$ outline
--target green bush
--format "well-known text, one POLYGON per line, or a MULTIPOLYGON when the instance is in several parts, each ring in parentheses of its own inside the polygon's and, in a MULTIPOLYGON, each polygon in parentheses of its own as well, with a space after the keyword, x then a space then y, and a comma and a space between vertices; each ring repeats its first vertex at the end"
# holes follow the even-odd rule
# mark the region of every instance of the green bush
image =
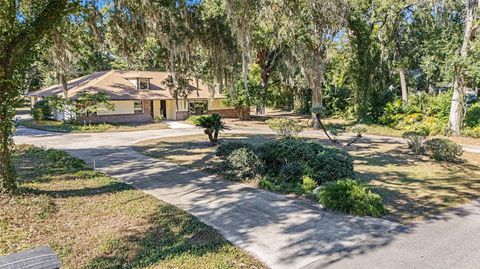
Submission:
POLYGON ((434 138, 426 141, 425 144, 426 151, 430 154, 433 159, 440 161, 454 162, 458 161, 463 152, 462 147, 454 142, 450 141, 450 140, 438 138, 434 138))
POLYGON ((215 154, 219 157, 223 159, 225 159, 235 150, 242 148, 246 148, 251 150, 255 150, 255 148, 252 144, 243 142, 232 141, 232 142, 221 143, 217 148, 215 154))
POLYGON ((477 126, 472 128, 465 128, 462 132, 463 135, 466 136, 476 138, 480 138, 480 125, 477 126))
POLYGON ((325 184, 320 190, 318 194, 319 202, 327 208, 338 211, 354 215, 361 216, 370 215, 368 216, 378 217, 386 213, 386 210, 383 204, 382 199, 379 195, 372 192, 365 186, 352 179, 342 179, 344 180, 339 180, 325 184))
POLYGON ((317 183, 310 177, 308 176, 304 176, 302 179, 302 187, 304 191, 304 192, 309 193, 313 192, 313 190, 317 187, 317 183))
POLYGON ((32 113, 32 118, 36 121, 40 121, 45 119, 45 117, 42 109, 40 108, 32 108, 31 115, 32 113))
POLYGON ((293 138, 297 137, 300 132, 303 131, 304 127, 298 120, 289 119, 281 118, 274 118, 276 119, 271 119, 267 121, 268 126, 279 136, 284 139, 293 138))
POLYGON ((268 172, 276 175, 285 163, 297 162, 302 164, 305 170, 305 174, 311 177, 318 183, 335 180, 348 177, 350 178, 354 176, 353 165, 353 159, 345 150, 331 147, 327 147, 315 142, 303 140, 290 140, 279 140, 266 142, 258 147, 257 151, 264 162, 268 172))
POLYGON ((302 164, 298 162, 291 162, 284 164, 280 169, 279 174, 279 178, 285 181, 296 182, 300 182, 304 174, 304 168, 302 164))
POLYGON ((418 155, 425 153, 425 141, 427 137, 427 132, 425 131, 409 131, 411 132, 407 132, 403 133, 402 137, 406 139, 409 147, 415 154, 420 154, 418 155))
POLYGON ((465 119, 465 125, 468 127, 472 127, 479 126, 480 124, 480 104, 478 103, 469 107, 466 112, 465 119))
POLYGON ((47 100, 41 100, 37 102, 33 105, 32 111, 32 115, 33 119, 38 121, 41 120, 45 120, 51 118, 53 115, 53 111, 47 100))
POLYGON ((239 148, 230 153, 227 158, 226 163, 229 169, 229 173, 239 179, 249 179, 254 178, 262 174, 264 167, 261 159, 257 156, 253 150, 245 148, 239 148))

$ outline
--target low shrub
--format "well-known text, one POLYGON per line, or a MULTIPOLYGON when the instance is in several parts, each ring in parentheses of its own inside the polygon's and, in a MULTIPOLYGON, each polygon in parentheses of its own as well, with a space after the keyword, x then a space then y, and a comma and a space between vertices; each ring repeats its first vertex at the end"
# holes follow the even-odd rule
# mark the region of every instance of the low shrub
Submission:
POLYGON ((268 126, 279 136, 282 138, 286 139, 293 138, 297 137, 300 132, 303 131, 304 127, 298 120, 289 119, 281 118, 274 118, 276 119, 271 119, 267 121, 268 126))
POLYGON ((53 112, 52 108, 47 100, 41 100, 37 102, 36 102, 33 107, 31 112, 32 114, 33 119, 37 121, 44 120, 51 118, 53 116, 53 112))
POLYGON ((262 161, 255 153, 253 150, 246 148, 239 148, 230 153, 227 158, 226 162, 227 166, 230 169, 229 173, 233 174, 236 178, 241 179, 249 179, 254 178, 258 176, 263 172, 264 168, 262 161))
POLYGON ((349 178, 354 177, 353 164, 353 159, 345 150, 332 147, 327 147, 315 142, 303 140, 290 140, 284 140, 270 141, 263 144, 258 147, 257 151, 264 162, 267 170, 274 175, 278 173, 283 165, 287 163, 294 162, 301 163, 305 170, 305 174, 313 178, 316 182, 320 184, 324 182, 348 177, 349 178))
POLYGON ((361 216, 370 215, 368 216, 378 217, 386 213, 386 210, 383 204, 382 199, 379 195, 372 192, 367 187, 352 179, 344 179, 327 183, 321 188, 318 194, 319 202, 327 208, 338 211, 354 215, 361 216))
POLYGON ((426 151, 428 152, 433 159, 440 161, 454 162, 458 161, 463 152, 462 147, 454 142, 450 141, 450 140, 438 138, 434 138, 426 141, 425 144, 426 151))
POLYGON ((231 142, 221 143, 217 148, 215 152, 216 156, 217 156, 223 159, 226 159, 230 153, 231 153, 235 150, 242 148, 246 148, 252 150, 256 149, 255 148, 252 144, 243 142, 232 141, 234 142, 231 142))
POLYGON ((304 174, 304 168, 302 164, 298 162, 291 162, 284 164, 280 169, 279 174, 279 178, 285 181, 296 182, 300 182, 304 174))
POLYGON ((52 163, 51 167, 63 167, 73 169, 86 169, 89 167, 83 160, 75 158, 71 156, 66 152, 61 150, 39 148, 35 147, 27 148, 27 153, 32 156, 36 156, 37 158, 46 160, 52 163))
POLYGON ((476 138, 480 138, 480 125, 477 126, 472 128, 465 128, 462 132, 463 135, 466 136, 476 138))
POLYGON ((480 125, 480 103, 476 103, 478 104, 474 104, 467 109, 464 122, 467 127, 474 127, 480 125))
POLYGON ((427 136, 426 132, 418 131, 409 131, 411 132, 407 132, 403 133, 402 137, 406 139, 409 147, 415 154, 424 154, 425 152, 425 141, 427 137, 427 136))
POLYGON ((302 186, 303 190, 307 193, 312 193, 315 188, 317 187, 317 183, 310 177, 308 176, 304 176, 302 179, 302 186))

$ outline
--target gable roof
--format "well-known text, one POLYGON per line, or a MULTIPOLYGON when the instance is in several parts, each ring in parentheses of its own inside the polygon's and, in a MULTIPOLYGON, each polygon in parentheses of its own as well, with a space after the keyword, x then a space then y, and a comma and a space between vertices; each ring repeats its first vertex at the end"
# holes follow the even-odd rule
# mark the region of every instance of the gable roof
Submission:
MULTIPOLYGON (((162 83, 171 74, 168 72, 144 71, 125 71, 113 70, 111 71, 104 71, 98 72, 68 81, 68 98, 75 99, 82 91, 93 92, 105 91, 109 96, 111 100, 155 99, 174 99, 167 87, 162 83), (150 78, 150 90, 145 90, 137 89, 136 85, 128 80, 137 78, 150 78)), ((205 99, 212 97, 207 87, 200 79, 198 88, 197 90, 195 81, 190 81, 190 86, 192 91, 187 98, 194 99, 198 98, 205 99)), ((27 96, 36 97, 46 97, 56 95, 63 95, 63 91, 61 85, 53 85, 27 94, 27 96)), ((215 98, 221 98, 221 94, 215 93, 215 98)))

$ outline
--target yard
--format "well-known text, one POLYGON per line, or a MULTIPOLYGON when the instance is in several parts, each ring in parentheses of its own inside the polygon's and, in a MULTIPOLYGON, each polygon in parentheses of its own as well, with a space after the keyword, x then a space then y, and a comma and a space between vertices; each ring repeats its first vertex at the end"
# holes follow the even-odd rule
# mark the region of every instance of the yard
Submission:
POLYGON ((0 195, 0 256, 11 253, 46 244, 52 246, 61 259, 65 268, 252 268, 265 268, 261 263, 227 241, 215 230, 203 224, 189 214, 103 174, 91 170, 82 162, 56 150, 45 150, 22 145, 16 152, 20 192, 14 196, 0 195))
MULTIPOLYGON (((389 139, 372 139, 362 138, 360 142, 346 148, 350 154, 354 157, 355 169, 358 179, 370 185, 375 191, 381 195, 389 212, 386 218, 407 223, 412 221, 431 217, 445 209, 464 203, 471 199, 480 196, 480 159, 477 154, 469 153, 463 153, 464 163, 454 164, 434 161, 425 156, 412 155, 406 145, 389 139)), ((203 135, 175 137, 144 141, 137 144, 136 149, 140 152, 149 156, 207 171, 219 160, 214 154, 216 147, 212 146, 203 135)), ((258 144, 274 137, 266 135, 237 135, 227 134, 222 136, 222 142, 231 141, 243 141, 258 144)), ((310 139, 324 143, 330 143, 325 140, 312 137, 310 139)))
POLYGON ((73 132, 87 132, 91 133, 102 132, 122 132, 135 131, 146 130, 169 129, 168 125, 164 123, 136 124, 89 124, 85 125, 77 124, 73 124, 59 121, 47 120, 38 121, 30 120, 24 120, 19 123, 26 127, 36 129, 54 132, 70 133, 73 132))

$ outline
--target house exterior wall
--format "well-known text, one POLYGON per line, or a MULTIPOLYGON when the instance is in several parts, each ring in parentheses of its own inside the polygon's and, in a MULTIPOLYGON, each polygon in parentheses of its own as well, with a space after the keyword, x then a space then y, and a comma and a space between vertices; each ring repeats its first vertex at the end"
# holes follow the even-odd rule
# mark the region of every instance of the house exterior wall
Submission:
POLYGON ((176 120, 176 107, 175 100, 166 100, 166 109, 167 119, 170 120, 176 120))
POLYGON ((208 108, 210 110, 224 109, 229 108, 222 104, 222 100, 224 100, 220 98, 216 98, 214 99, 209 101, 208 108))
MULTIPOLYGON (((150 100, 143 100, 143 113, 119 114, 112 114, 91 116, 85 119, 87 122, 96 123, 148 123, 153 121, 152 117, 150 113, 151 109, 151 104, 150 100)), ((81 116, 77 118, 81 123, 85 118, 81 116)), ((131 102, 133 106, 133 101, 131 101, 131 102)))
POLYGON ((135 114, 134 109, 134 102, 133 100, 129 100, 127 101, 112 101, 110 102, 114 104, 115 109, 112 111, 103 111, 96 113, 100 116, 107 115, 120 115, 135 114))

